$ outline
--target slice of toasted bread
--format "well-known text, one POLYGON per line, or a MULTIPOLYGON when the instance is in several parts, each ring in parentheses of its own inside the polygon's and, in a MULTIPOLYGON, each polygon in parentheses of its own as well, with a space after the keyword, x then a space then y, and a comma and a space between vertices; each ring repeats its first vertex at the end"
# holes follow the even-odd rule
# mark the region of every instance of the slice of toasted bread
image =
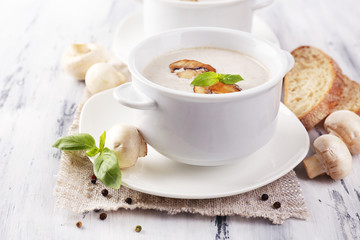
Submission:
POLYGON ((307 130, 312 128, 328 115, 339 102, 344 87, 341 70, 333 59, 319 49, 309 46, 302 46, 291 52, 295 60, 295 64, 293 68, 284 78, 284 103, 289 109, 293 111, 303 124, 307 130))
POLYGON ((339 110, 347 110, 352 111, 359 115, 360 115, 360 84, 352 80, 347 76, 343 75, 344 88, 343 92, 341 96, 340 102, 336 105, 332 111, 333 112, 339 110))

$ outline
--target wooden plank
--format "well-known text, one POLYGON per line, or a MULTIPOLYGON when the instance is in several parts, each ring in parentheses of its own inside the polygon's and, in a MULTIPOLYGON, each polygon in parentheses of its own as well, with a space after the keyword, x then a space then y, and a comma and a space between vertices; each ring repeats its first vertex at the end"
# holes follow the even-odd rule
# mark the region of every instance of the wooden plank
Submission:
MULTIPOLYGON (((335 182, 326 177, 321 177, 315 180, 308 180, 301 163, 296 169, 311 217, 306 221, 290 219, 280 226, 276 226, 263 219, 246 219, 238 217, 205 217, 197 215, 181 214, 174 216, 154 211, 129 211, 121 210, 109 213, 106 221, 100 221, 98 213, 76 214, 55 207, 55 200, 52 194, 59 165, 59 152, 50 147, 56 138, 65 134, 72 121, 76 104, 82 98, 84 83, 72 79, 61 71, 60 61, 65 48, 74 41, 96 42, 110 49, 116 26, 127 14, 140 9, 142 5, 133 0, 111 1, 72 1, 66 0, 53 3, 38 0, 24 1, 0 1, 0 37, 2 43, 0 47, 0 183, 0 239, 116 239, 271 239, 358 239, 360 235, 360 175, 356 174, 360 167, 360 156, 354 157, 353 173, 343 181, 335 182), (135 225, 141 225, 144 230, 138 234, 134 231, 135 225), (79 220, 83 222, 83 228, 78 230, 74 224, 79 220)), ((277 0, 273 5, 256 13, 267 22, 277 34, 284 49, 291 50, 299 45, 310 44, 321 48, 337 61, 345 73, 355 80, 360 80, 359 29, 359 3, 354 0, 309 1, 293 0, 277 0)), ((311 132, 312 140, 319 134, 315 130, 311 132)))

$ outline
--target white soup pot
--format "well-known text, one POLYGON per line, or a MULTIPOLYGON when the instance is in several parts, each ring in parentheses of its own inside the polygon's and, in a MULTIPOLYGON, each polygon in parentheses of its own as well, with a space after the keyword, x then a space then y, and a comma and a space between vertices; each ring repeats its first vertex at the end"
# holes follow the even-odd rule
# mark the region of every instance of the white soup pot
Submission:
POLYGON ((250 32, 252 24, 253 11, 270 5, 274 0, 206 0, 199 0, 199 2, 179 0, 143 0, 144 27, 146 35, 150 35, 175 28, 204 26, 211 27, 219 27, 228 28, 250 32))
POLYGON ((294 61, 291 55, 270 42, 258 38, 248 33, 229 29, 200 27, 179 29, 161 33, 148 38, 139 43, 132 51, 129 58, 129 69, 132 75, 132 82, 126 83, 114 89, 114 97, 123 105, 140 110, 138 120, 134 125, 140 130, 148 144, 167 157, 188 164, 206 166, 220 165, 237 160, 254 152, 266 144, 274 134, 275 130, 281 95, 282 81, 285 74, 292 68, 294 61), (270 79, 264 83, 253 88, 234 93, 220 94, 199 94, 170 89, 151 82, 142 75, 142 71, 153 59, 170 51, 184 48, 203 47, 203 46, 220 48, 238 51, 250 56, 262 62, 270 71, 270 79))

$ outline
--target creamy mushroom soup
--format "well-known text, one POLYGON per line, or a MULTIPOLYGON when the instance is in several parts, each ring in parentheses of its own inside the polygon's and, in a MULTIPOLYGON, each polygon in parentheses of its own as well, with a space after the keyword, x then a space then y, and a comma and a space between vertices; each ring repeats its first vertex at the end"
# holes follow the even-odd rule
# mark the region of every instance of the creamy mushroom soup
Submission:
MULTIPOLYGON (((195 92, 194 87, 191 83, 197 75, 204 72, 213 71, 220 74, 239 74, 244 80, 237 82, 234 86, 244 90, 252 88, 262 84, 270 78, 269 70, 261 63, 255 59, 247 55, 235 51, 211 47, 200 47, 198 48, 189 48, 171 51, 156 58, 147 65, 143 71, 143 75, 149 80, 159 85, 174 89, 189 92, 195 92)), ((207 92, 198 92, 202 94, 207 92)))

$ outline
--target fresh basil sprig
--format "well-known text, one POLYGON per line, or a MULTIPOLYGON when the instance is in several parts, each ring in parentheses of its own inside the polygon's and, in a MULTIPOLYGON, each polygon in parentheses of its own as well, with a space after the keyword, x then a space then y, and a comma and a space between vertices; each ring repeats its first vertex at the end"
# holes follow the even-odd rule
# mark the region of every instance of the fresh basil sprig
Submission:
POLYGON ((53 145, 53 147, 58 148, 62 150, 69 151, 83 150, 87 151, 87 154, 90 158, 99 154, 95 159, 93 165, 93 169, 94 173, 98 180, 102 182, 105 186, 116 189, 119 189, 121 185, 121 171, 118 162, 117 158, 113 151, 105 147, 106 131, 100 136, 99 147, 97 147, 94 138, 90 134, 84 133, 72 135, 60 138, 53 145))
POLYGON ((198 75, 191 83, 191 85, 204 87, 211 86, 219 82, 219 81, 225 84, 234 84, 238 82, 243 80, 243 79, 240 75, 224 74, 218 74, 214 72, 205 72, 203 73, 198 75))
POLYGON ((93 167, 94 173, 96 177, 108 187, 116 189, 119 189, 121 185, 121 172, 116 155, 108 148, 104 148, 101 152, 99 156, 95 159, 93 167))

